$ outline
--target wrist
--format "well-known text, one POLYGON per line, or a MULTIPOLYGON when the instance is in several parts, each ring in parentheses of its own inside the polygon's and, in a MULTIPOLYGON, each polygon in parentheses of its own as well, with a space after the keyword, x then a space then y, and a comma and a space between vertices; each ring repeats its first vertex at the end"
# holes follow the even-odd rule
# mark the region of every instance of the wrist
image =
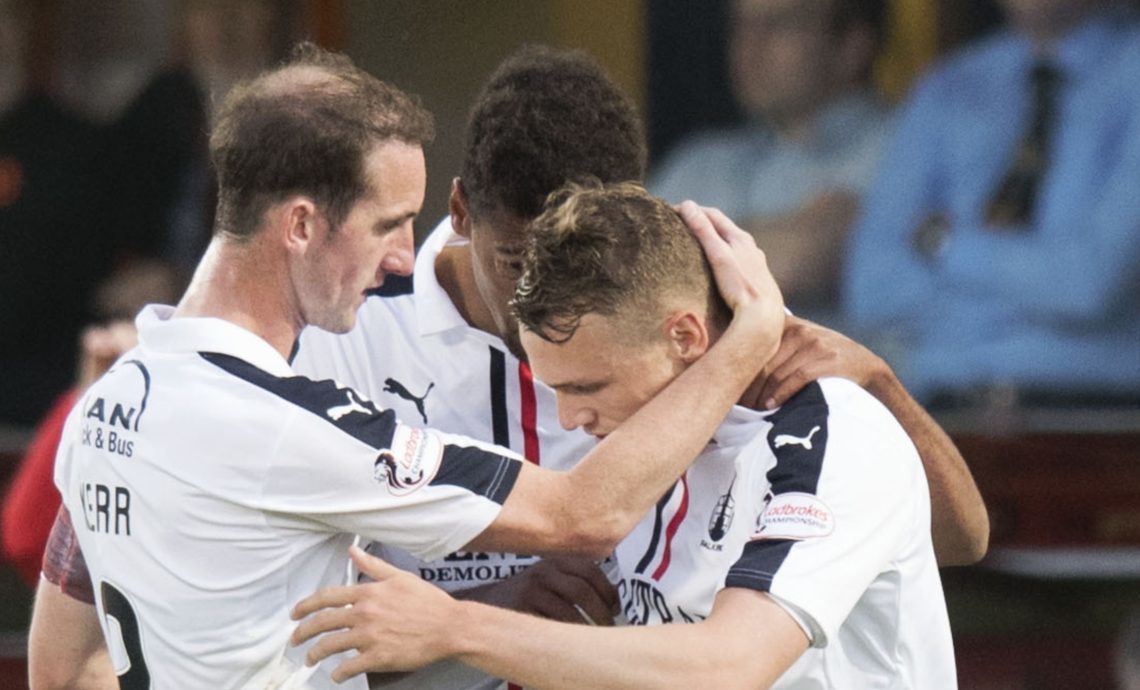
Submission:
POLYGON ((448 658, 464 659, 478 656, 483 650, 481 644, 493 644, 483 632, 483 615, 488 611, 494 611, 494 607, 477 601, 469 600, 456 600, 449 615, 449 619, 443 627, 442 643, 448 658))
POLYGON ((742 310, 736 313, 719 341, 727 341, 726 346, 733 349, 733 354, 740 359, 742 365, 754 376, 771 360, 778 350, 784 330, 785 315, 782 310, 775 314, 764 314, 757 310, 742 310))
POLYGON ((882 359, 878 359, 877 364, 872 370, 865 386, 866 390, 882 402, 890 399, 898 395, 900 391, 906 391, 895 373, 882 359))

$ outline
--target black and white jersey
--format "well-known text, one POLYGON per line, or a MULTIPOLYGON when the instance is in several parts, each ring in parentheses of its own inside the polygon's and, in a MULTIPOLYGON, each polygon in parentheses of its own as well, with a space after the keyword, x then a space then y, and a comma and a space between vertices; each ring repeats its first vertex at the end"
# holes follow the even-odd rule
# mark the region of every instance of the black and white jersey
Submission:
POLYGON ((710 614, 715 594, 724 587, 743 587, 767 592, 802 625, 812 644, 774 688, 953 688, 956 683, 950 630, 930 535, 929 493, 920 459, 906 434, 886 409, 857 385, 843 379, 825 379, 808 386, 777 411, 761 413, 735 408, 696 462, 618 547, 623 612, 632 624, 699 622, 710 614))
MULTIPOLYGON (((356 534, 389 542, 427 559, 438 558, 469 542, 494 520, 522 464, 475 441, 403 425, 357 391, 296 376, 283 357, 261 338, 227 321, 207 318, 173 318, 170 307, 149 307, 138 317, 139 343, 84 395, 68 419, 57 458, 55 479, 71 516, 92 576, 98 609, 116 670, 123 674, 124 687, 163 688, 332 687, 323 671, 309 678, 303 663, 304 648, 288 649, 287 641, 295 626, 287 613, 296 602, 323 587, 351 581, 346 551, 356 534)), ((364 687, 363 678, 348 687, 364 687)))
MULTIPOLYGON (((531 462, 554 469, 567 469, 595 445, 595 440, 580 430, 568 432, 560 427, 554 391, 534 379, 528 366, 513 356, 499 338, 468 325, 436 278, 435 262, 445 245, 467 241, 454 234, 446 217, 420 247, 412 279, 386 278, 385 285, 367 299, 357 314, 357 324, 350 333, 338 336, 312 327, 303 331, 292 366, 298 372, 317 379, 331 378, 361 391, 409 424, 422 424, 510 448, 531 462)), ((530 566, 537 558, 518 554, 457 552, 435 560, 421 560, 392 542, 370 545, 370 552, 451 592, 497 581, 530 566)), ((500 683, 460 664, 441 664, 414 675, 396 687, 469 688, 496 688, 500 683)))

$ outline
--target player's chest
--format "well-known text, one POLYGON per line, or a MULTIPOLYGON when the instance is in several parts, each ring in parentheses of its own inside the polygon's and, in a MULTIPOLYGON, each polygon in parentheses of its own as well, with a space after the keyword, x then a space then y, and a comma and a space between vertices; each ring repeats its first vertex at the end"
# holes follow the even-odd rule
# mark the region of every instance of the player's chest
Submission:
POLYGON ((394 410, 403 421, 504 446, 543 466, 565 468, 593 447, 593 439, 579 431, 567 432, 559 425, 555 395, 552 390, 535 380, 528 366, 501 349, 469 338, 458 340, 438 338, 429 343, 420 340, 417 347, 393 348, 393 355, 376 364, 371 371, 368 394, 382 406, 394 410))
POLYGON ((756 486, 751 476, 742 476, 734 462, 706 463, 697 462, 618 547, 618 559, 622 575, 619 590, 624 615, 631 624, 694 622, 706 617, 730 567, 740 556, 745 543, 754 530, 757 515, 764 502, 764 486, 756 486))

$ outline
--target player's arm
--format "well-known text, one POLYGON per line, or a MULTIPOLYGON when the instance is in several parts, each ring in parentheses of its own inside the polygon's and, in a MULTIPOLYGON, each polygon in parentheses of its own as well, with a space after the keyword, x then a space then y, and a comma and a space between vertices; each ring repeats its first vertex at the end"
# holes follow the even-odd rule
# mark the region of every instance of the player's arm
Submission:
POLYGON ((704 448, 728 412, 776 349, 784 323, 783 301, 767 267, 764 253, 757 248, 753 239, 720 212, 686 202, 679 211, 704 248, 721 293, 734 314, 731 324, 711 349, 593 449, 571 471, 559 474, 524 463, 513 489, 492 525, 467 546, 466 550, 547 552, 569 550, 604 558, 704 448))
POLYGON ((118 688, 118 680, 113 669, 99 622, 88 571, 66 508, 60 507, 44 553, 43 574, 38 585, 29 635, 29 682, 32 690, 78 689, 95 690, 118 688))
POLYGON ((852 380, 872 394, 895 416, 918 450, 930 486, 933 546, 940 566, 973 564, 984 556, 988 547, 989 523, 985 504, 963 457, 949 436, 908 392, 885 361, 858 343, 841 334, 803 319, 788 317, 780 347, 746 397, 751 406, 772 408, 781 405, 809 382, 823 377, 836 376, 852 380))
POLYGON ((534 688, 673 688, 678 687, 767 688, 808 648, 808 637, 787 612, 763 592, 731 587, 718 593, 710 618, 696 624, 608 628, 563 624, 473 602, 456 601, 438 589, 357 549, 352 552, 357 565, 377 581, 366 585, 327 589, 301 602, 293 613, 296 618, 309 617, 300 624, 292 640, 296 644, 327 632, 311 649, 307 660, 313 664, 333 653, 354 649, 359 653, 333 670, 333 679, 340 681, 366 671, 411 669, 445 658, 455 658, 491 675, 534 688))
POLYGON ((113 690, 119 687, 118 679, 114 672, 99 623, 95 606, 75 599, 67 594, 57 585, 42 578, 37 589, 34 609, 29 635, 28 661, 29 683, 31 690, 113 690))

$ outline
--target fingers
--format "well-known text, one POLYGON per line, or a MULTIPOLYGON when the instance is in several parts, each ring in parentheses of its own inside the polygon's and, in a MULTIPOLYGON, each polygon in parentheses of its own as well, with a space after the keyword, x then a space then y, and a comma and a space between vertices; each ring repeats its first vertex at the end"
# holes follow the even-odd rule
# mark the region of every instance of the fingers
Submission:
POLYGON ((526 582, 520 593, 519 608, 543 617, 570 623, 589 623, 601 625, 611 625, 617 606, 617 592, 596 564, 587 559, 574 557, 555 557, 542 560, 529 568, 525 574, 526 582))
POLYGON ((294 620, 299 620, 319 610, 346 606, 352 604, 356 597, 356 589, 350 586, 332 587, 323 589, 297 603, 294 607, 291 616, 294 620))
POLYGON ((349 556, 360 571, 378 582, 402 573, 403 571, 368 553, 354 544, 349 549, 349 556))
POLYGON ((378 666, 377 661, 369 656, 364 654, 360 654, 350 658, 344 662, 338 665, 331 675, 333 681, 339 684, 362 673, 367 672, 378 666))
POLYGON ((619 610, 620 602, 616 587, 612 584, 601 569, 596 564, 592 564, 587 570, 585 576, 586 581, 607 608, 611 616, 619 610))
POLYGON ((612 624, 613 606, 605 601, 593 585, 586 580, 576 576, 566 576, 561 583, 561 589, 557 592, 573 613, 566 620, 579 623, 583 622, 599 625, 607 625, 612 624))
POLYGON ((326 634, 310 647, 306 655, 306 664, 310 666, 316 665, 328 657, 337 654, 351 650, 360 649, 361 645, 368 640, 352 629, 326 634))
POLYGON ((342 607, 320 611, 306 618, 298 625, 290 639, 290 645, 295 646, 300 645, 315 637, 324 633, 349 627, 352 623, 352 607, 342 607))
POLYGON ((782 405, 810 382, 821 378, 835 376, 849 379, 866 388, 873 378, 886 367, 886 363, 865 347, 840 333, 803 319, 789 317, 779 349, 766 368, 768 373, 759 396, 767 409, 782 405))
POLYGON ((720 237, 730 244, 744 243, 755 246, 755 239, 752 235, 741 228, 719 209, 712 207, 699 207, 703 212, 717 232, 720 237))
MULTIPOLYGON (((575 606, 570 597, 564 596, 551 590, 532 591, 527 597, 523 607, 526 612, 551 620, 569 623, 581 623, 586 622, 583 616, 575 606)), ((590 615, 583 606, 583 611, 590 615)))
MULTIPOLYGON (((753 238, 716 209, 706 209, 687 201, 677 207, 678 213, 699 242, 711 267, 718 291, 737 317, 746 311, 756 318, 745 320, 763 328, 763 332, 771 335, 772 349, 783 321, 783 301, 779 289, 768 267, 764 252, 757 247, 753 238)), ((758 350, 767 356, 771 354, 770 349, 765 347, 758 350)))
POLYGON ((559 569, 578 577, 588 586, 601 602, 612 610, 616 610, 619 604, 619 600, 616 588, 609 580, 599 566, 591 559, 576 557, 560 557, 553 559, 546 559, 557 563, 559 569))

